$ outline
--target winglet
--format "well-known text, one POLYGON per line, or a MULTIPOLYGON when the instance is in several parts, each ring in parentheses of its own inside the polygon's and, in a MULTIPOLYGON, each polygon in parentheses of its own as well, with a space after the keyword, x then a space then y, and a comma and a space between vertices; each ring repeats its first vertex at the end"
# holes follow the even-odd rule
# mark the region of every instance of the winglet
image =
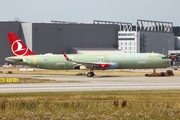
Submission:
POLYGON ((62 53, 67 61, 71 61, 71 59, 69 59, 65 52, 62 52, 62 53))
POLYGON ((9 40, 11 48, 11 50, 14 56, 24 56, 31 55, 35 55, 22 41, 14 32, 9 32, 8 35, 9 40))

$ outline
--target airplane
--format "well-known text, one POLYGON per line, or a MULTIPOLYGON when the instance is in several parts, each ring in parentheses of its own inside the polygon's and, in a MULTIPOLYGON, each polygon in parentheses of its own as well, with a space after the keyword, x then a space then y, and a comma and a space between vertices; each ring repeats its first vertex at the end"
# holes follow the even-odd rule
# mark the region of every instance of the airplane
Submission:
POLYGON ((85 70, 89 70, 88 74, 87 72, 87 77, 92 77, 95 75, 93 71, 96 70, 121 69, 153 69, 155 73, 155 68, 165 68, 170 66, 171 64, 171 59, 170 59, 165 55, 157 53, 134 53, 128 54, 130 53, 110 54, 67 54, 63 51, 62 54, 48 54, 38 55, 32 52, 19 38, 15 33, 8 33, 8 35, 12 51, 14 56, 8 57, 5 58, 6 61, 11 62, 17 64, 25 65, 37 68, 45 69, 60 70, 70 70, 74 69, 85 70))

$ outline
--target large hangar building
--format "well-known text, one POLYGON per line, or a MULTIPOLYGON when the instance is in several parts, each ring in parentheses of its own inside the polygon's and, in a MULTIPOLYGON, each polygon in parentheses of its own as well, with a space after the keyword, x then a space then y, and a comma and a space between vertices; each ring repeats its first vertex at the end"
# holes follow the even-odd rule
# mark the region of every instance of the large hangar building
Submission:
POLYGON ((131 23, 116 22, 104 21, 95 21, 95 23, 102 24, 116 24, 118 28, 118 48, 126 53, 140 53, 155 52, 164 54, 168 54, 168 50, 174 50, 174 42, 173 23, 171 22, 156 21, 144 20, 137 20, 136 25, 137 26, 133 26, 131 23))
POLYGON ((67 53, 78 53, 78 47, 82 52, 82 48, 86 48, 91 49, 96 51, 99 50, 113 51, 117 50, 118 51, 122 51, 126 53, 135 53, 156 52, 166 54, 168 54, 168 50, 174 50, 174 35, 172 29, 174 25, 170 22, 153 21, 145 20, 137 20, 136 25, 133 26, 131 23, 119 22, 108 21, 94 20, 93 23, 88 24, 72 22, 56 21, 52 21, 49 23, 33 23, 14 21, 0 21, 0 38, 1 42, 0 47, 0 66, 6 62, 4 59, 5 57, 12 56, 12 54, 7 35, 8 32, 15 32, 27 45, 34 53, 39 54, 51 53, 56 54, 61 54, 62 51, 65 51, 67 53), (73 49, 76 48, 76 50, 73 49))
POLYGON ((15 22, 0 22, 0 38, 1 42, 0 47, 0 64, 4 64, 6 62, 4 59, 5 57, 12 56, 12 54, 7 35, 8 32, 15 32, 27 45, 34 53, 39 54, 53 53, 54 54, 61 54, 63 50, 67 53, 70 53, 70 49, 73 47, 78 48, 82 47, 95 48, 117 48, 118 43, 117 38, 117 26, 115 25, 91 24, 82 24, 67 22, 62 22, 54 21, 51 23, 37 23, 15 22))

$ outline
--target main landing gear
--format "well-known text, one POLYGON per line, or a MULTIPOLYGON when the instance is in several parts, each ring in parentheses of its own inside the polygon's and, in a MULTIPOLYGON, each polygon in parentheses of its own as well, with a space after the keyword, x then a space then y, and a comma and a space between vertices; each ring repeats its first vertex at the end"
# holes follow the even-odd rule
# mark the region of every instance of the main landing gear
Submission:
POLYGON ((91 71, 87 73, 87 77, 93 77, 95 75, 93 71, 94 70, 89 70, 91 71))

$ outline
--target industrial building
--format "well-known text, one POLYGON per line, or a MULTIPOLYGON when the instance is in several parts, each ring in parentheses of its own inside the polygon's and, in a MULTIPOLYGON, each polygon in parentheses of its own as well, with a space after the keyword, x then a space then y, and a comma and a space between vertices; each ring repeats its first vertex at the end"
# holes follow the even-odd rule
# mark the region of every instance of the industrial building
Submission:
POLYGON ((91 51, 95 51, 97 54, 97 50, 104 51, 116 52, 123 53, 121 52, 128 53, 134 53, 155 52, 159 53, 168 54, 168 50, 173 50, 176 48, 180 48, 179 46, 175 46, 174 40, 175 38, 173 32, 173 23, 171 22, 154 21, 144 20, 138 20, 134 26, 130 23, 107 21, 94 20, 93 23, 86 24, 82 23, 71 22, 59 21, 52 21, 49 23, 32 23, 16 21, 0 21, 0 38, 1 42, 0 47, 0 66, 6 62, 4 59, 5 57, 12 56, 12 54, 7 35, 8 32, 15 32, 27 45, 34 53, 39 54, 51 53, 56 54, 61 54, 62 50, 63 52, 76 54, 75 53, 90 53, 85 50, 91 51))

